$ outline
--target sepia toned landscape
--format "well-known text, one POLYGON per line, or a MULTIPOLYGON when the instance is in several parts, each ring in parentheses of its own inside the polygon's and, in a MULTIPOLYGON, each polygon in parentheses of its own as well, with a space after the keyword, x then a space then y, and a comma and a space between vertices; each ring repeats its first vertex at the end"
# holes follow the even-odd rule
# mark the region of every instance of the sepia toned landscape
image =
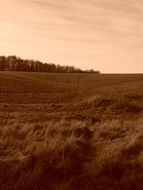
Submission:
POLYGON ((0 190, 143 190, 143 0, 5 0, 0 2, 0 190))
POLYGON ((5 190, 16 190, 20 189, 25 190, 75 190, 79 189, 86 190, 118 190, 140 190, 143 186, 143 94, 143 74, 114 74, 64 73, 38 73, 1 71, 0 74, 0 168, 0 189, 5 190))

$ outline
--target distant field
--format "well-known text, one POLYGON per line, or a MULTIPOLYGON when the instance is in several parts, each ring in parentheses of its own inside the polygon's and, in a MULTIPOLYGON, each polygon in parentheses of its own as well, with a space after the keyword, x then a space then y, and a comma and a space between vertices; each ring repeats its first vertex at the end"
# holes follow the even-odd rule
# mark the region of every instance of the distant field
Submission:
POLYGON ((66 74, 15 72, 0 72, 0 169, 0 189, 5 190, 16 190, 20 189, 25 190, 92 190, 143 190, 143 89, 143 74, 98 74, 66 74))
POLYGON ((27 104, 34 103, 65 103, 70 102, 72 103, 76 101, 80 101, 84 99, 89 98, 92 96, 98 95, 105 92, 109 91, 109 93, 114 90, 118 93, 118 90, 126 91, 128 91, 129 87, 131 91, 138 90, 143 90, 139 87, 141 87, 143 80, 143 75, 109 75, 101 74, 103 75, 89 74, 58 74, 40 73, 8 72, 0 72, 0 90, 1 94, 0 101, 2 103, 23 103, 27 104))

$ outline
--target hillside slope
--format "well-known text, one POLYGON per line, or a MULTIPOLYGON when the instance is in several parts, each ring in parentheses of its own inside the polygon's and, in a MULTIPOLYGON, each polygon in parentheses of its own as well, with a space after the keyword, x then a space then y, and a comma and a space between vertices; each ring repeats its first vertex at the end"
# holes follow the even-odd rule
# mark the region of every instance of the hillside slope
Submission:
POLYGON ((20 189, 25 190, 90 190, 142 190, 143 186, 143 118, 143 75, 105 75, 83 74, 58 74, 36 73, 12 72, 0 72, 0 189, 5 190, 16 190, 20 189))

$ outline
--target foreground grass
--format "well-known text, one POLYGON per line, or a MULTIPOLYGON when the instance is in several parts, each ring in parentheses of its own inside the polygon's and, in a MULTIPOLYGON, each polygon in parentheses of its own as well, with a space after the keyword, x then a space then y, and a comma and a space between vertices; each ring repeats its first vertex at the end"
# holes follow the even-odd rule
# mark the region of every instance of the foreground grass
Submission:
POLYGON ((143 137, 143 130, 142 132, 143 123, 143 119, 133 120, 128 120, 118 119, 89 125, 88 122, 82 122, 74 120, 66 121, 67 120, 55 121, 51 121, 43 123, 16 123, 2 126, 0 132, 0 137, 1 141, 0 146, 0 152, 1 156, 0 163, 0 188, 5 190, 10 189, 18 189, 29 190, 33 189, 46 190, 55 190, 96 189, 106 189, 137 190, 142 189, 143 185, 143 137))
POLYGON ((68 189, 78 185, 79 182, 84 174, 83 170, 85 165, 91 160, 91 153, 93 153, 93 147, 91 139, 93 134, 85 124, 80 122, 74 122, 72 123, 64 121, 56 122, 28 124, 17 124, 10 126, 3 126, 1 129, 1 154, 0 169, 1 189, 10 189, 8 188, 17 189, 62 189, 66 188, 68 189))

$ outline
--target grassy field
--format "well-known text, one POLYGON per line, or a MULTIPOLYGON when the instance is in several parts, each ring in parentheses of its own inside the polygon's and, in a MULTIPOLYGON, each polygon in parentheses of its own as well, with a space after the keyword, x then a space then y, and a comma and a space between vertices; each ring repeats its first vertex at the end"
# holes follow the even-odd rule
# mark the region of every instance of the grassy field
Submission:
POLYGON ((98 190, 143 190, 143 74, 132 74, 128 75, 124 74, 115 75, 111 74, 106 75, 102 74, 98 75, 94 74, 61 74, 39 73, 9 72, 0 72, 0 171, 0 189, 3 190, 98 190))

